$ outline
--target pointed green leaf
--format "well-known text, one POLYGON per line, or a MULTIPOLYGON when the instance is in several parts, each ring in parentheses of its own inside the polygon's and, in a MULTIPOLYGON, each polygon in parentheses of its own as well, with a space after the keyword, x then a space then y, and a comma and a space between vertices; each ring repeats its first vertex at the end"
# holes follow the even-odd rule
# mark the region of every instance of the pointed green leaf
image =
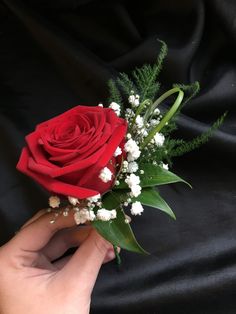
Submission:
POLYGON ((143 187, 147 187, 161 185, 179 182, 183 182, 191 187, 191 185, 187 182, 175 174, 167 170, 160 166, 155 166, 151 164, 144 164, 143 163, 142 168, 144 170, 144 174, 140 175, 141 185, 143 187))
MULTIPOLYGON (((190 187, 191 187, 191 185, 180 177, 173 173, 167 170, 160 166, 155 166, 151 164, 142 164, 141 166, 140 164, 140 169, 144 170, 144 174, 139 174, 141 183, 140 184, 143 188, 148 187, 162 185, 179 182, 182 182, 186 184, 190 187)), ((121 180, 119 185, 112 188, 116 190, 121 189, 126 189, 128 188, 127 184, 123 181, 122 182, 121 180)))
POLYGON ((103 201, 104 208, 108 209, 112 209, 117 208, 117 218, 113 220, 107 222, 98 220, 91 222, 96 229, 103 237, 114 245, 133 252, 145 254, 148 254, 138 243, 129 224, 125 223, 125 215, 123 209, 120 208, 120 197, 123 195, 120 193, 109 192, 104 196, 103 201))
POLYGON ((136 200, 141 202, 144 206, 145 205, 159 209, 169 215, 171 218, 176 219, 174 212, 173 212, 169 206, 156 190, 153 188, 145 188, 141 191, 143 192, 136 198, 136 200))
POLYGON ((144 170, 144 174, 140 175, 141 185, 142 187, 146 187, 160 185, 167 184, 171 183, 182 182, 186 184, 191 187, 191 185, 187 182, 172 172, 163 168, 159 166, 155 166, 151 164, 144 164, 143 163, 142 168, 144 170))

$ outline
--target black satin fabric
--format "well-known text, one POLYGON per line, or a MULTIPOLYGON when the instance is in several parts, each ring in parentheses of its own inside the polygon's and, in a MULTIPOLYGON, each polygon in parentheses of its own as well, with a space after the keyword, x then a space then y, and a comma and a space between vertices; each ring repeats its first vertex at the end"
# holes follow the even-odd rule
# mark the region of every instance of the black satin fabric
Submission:
POLYGON ((142 216, 134 218, 132 224, 139 241, 152 255, 144 256, 122 251, 122 268, 118 271, 114 262, 102 267, 93 295, 91 313, 98 314, 116 313, 143 314, 179 313, 184 314, 231 314, 236 313, 236 183, 235 176, 236 132, 236 2, 232 0, 205 1, 201 0, 150 0, 142 1, 40 0, 34 1, 2 0, 0 4, 0 101, 0 240, 2 244, 9 239, 25 220, 47 204, 47 194, 36 184, 16 171, 15 166, 24 143, 24 136, 34 129, 35 125, 78 104, 95 105, 104 100, 108 94, 106 82, 120 71, 128 72, 136 66, 146 63, 151 63, 156 59, 160 46, 156 38, 165 40, 169 47, 169 53, 160 78, 164 90, 170 87, 172 83, 188 83, 198 80, 201 85, 201 93, 184 108, 179 120, 179 128, 176 135, 189 139, 207 129, 219 115, 228 110, 228 116, 224 124, 208 143, 195 152, 190 153, 174 161, 174 171, 193 184, 192 190, 181 184, 161 188, 161 192, 176 213, 177 221, 173 221, 158 210, 147 208, 142 216))

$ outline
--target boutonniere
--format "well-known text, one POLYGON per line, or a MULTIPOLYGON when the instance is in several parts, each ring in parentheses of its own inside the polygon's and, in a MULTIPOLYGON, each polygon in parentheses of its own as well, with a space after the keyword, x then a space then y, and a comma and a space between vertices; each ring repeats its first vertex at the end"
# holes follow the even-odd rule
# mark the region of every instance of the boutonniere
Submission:
POLYGON ((166 44, 161 42, 162 46, 155 65, 145 65, 134 70, 130 76, 122 72, 115 80, 109 80, 110 97, 104 106, 100 104, 96 106, 77 106, 60 115, 38 125, 32 133, 26 136, 26 147, 23 148, 17 169, 29 176, 50 192, 49 203, 49 210, 55 213, 54 218, 48 223, 56 223, 57 215, 67 216, 69 211, 73 211, 75 222, 79 225, 89 223, 105 238, 112 243, 115 249, 119 247, 138 253, 147 253, 136 240, 131 228, 130 217, 143 214, 144 209, 143 205, 151 206, 160 210, 175 220, 175 214, 160 194, 157 186, 179 182, 191 185, 171 170, 172 164, 172 158, 191 151, 207 141, 214 130, 220 126, 225 118, 225 113, 216 121, 208 131, 190 141, 186 141, 172 137, 172 133, 176 128, 176 119, 181 109, 200 90, 197 81, 190 85, 175 85, 160 95, 160 85, 158 78, 167 50, 166 44), (163 103, 168 104, 168 108, 162 107, 163 103))

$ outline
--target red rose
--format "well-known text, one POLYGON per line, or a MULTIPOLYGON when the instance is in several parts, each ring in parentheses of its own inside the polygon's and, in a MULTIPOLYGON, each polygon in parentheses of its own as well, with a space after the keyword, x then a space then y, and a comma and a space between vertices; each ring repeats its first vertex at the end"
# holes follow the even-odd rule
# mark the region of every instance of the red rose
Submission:
POLYGON ((114 179, 119 167, 121 160, 121 156, 113 157, 115 151, 118 146, 123 147, 127 126, 126 121, 116 115, 112 109, 97 107, 92 107, 78 106, 70 110, 37 126, 35 131, 26 136, 27 147, 23 148, 21 156, 16 168, 31 177, 49 191, 58 194, 76 197, 81 199, 107 192, 114 183, 114 179), (109 168, 113 175, 111 181, 104 183, 99 177, 100 172, 105 167, 109 168))

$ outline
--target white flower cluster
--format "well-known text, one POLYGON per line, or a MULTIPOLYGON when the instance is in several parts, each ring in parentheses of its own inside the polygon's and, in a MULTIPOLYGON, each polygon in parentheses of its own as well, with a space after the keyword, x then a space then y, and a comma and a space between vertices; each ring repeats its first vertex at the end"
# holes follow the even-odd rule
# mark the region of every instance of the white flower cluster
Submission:
POLYGON ((58 208, 60 205, 60 198, 57 196, 50 196, 49 199, 49 206, 52 208, 58 208))
MULTIPOLYGON (((68 196, 68 200, 70 205, 63 209, 63 216, 68 216, 69 211, 72 210, 74 211, 74 219, 77 225, 86 223, 87 222, 96 220, 109 221, 115 219, 117 214, 115 209, 109 210, 102 208, 101 196, 102 195, 98 194, 91 197, 89 197, 85 200, 80 200, 76 197, 68 196), (98 209, 95 215, 94 208, 97 207, 98 209)), ((58 208, 60 204, 60 198, 57 196, 51 196, 49 199, 49 204, 51 208, 58 208)), ((56 217, 60 214, 57 211, 54 216, 56 217)), ((49 222, 54 223, 56 218, 49 222)))
MULTIPOLYGON (((147 137, 151 129, 156 126, 160 123, 160 119, 161 117, 159 108, 155 108, 155 109, 152 114, 152 118, 148 121, 144 121, 144 117, 139 114, 135 116, 135 107, 139 107, 139 99, 140 99, 139 95, 134 95, 134 91, 131 91, 131 93, 128 99, 129 103, 131 104, 133 108, 127 108, 125 111, 125 117, 128 123, 132 123, 133 128, 133 132, 137 133, 136 134, 136 142, 140 142, 141 141, 146 137, 147 137), (133 121, 134 117, 135 117, 135 121, 133 121)), ((157 133, 149 144, 149 146, 153 146, 154 143, 156 147, 160 147, 163 146, 165 139, 164 135, 160 133, 157 133)))
POLYGON ((111 219, 115 219, 117 215, 117 214, 115 209, 111 210, 108 210, 104 208, 102 208, 97 211, 97 219, 104 221, 110 221, 111 219))
POLYGON ((82 208, 84 209, 75 209, 74 218, 75 221, 77 225, 86 223, 87 221, 91 221, 95 220, 96 216, 93 210, 89 210, 86 208, 82 208))
POLYGON ((126 177, 125 181, 131 190, 130 195, 132 197, 138 197, 141 193, 141 189, 142 189, 140 185, 138 184, 140 184, 140 180, 139 176, 136 175, 132 173, 126 177))
POLYGON ((133 161, 132 161, 128 163, 128 167, 127 172, 132 173, 134 173, 138 171, 139 167, 137 162, 133 161))
POLYGON ((125 160, 126 161, 123 161, 122 167, 122 171, 123 175, 125 173, 134 173, 138 171, 139 167, 137 162, 133 161, 129 162, 125 160))
POLYGON ((116 157, 122 154, 122 151, 120 147, 118 146, 113 155, 115 157, 116 157))
POLYGON ((127 155, 127 160, 129 161, 133 161, 139 158, 141 153, 141 152, 138 145, 137 144, 134 140, 130 138, 125 144, 124 149, 128 154, 127 155))
POLYGON ((112 180, 112 172, 108 169, 110 168, 105 167, 100 171, 99 178, 105 183, 106 183, 112 180))
POLYGON ((138 107, 140 103, 139 101, 140 97, 140 96, 136 94, 135 96, 133 93, 129 96, 128 100, 131 105, 135 107, 138 107))
MULTIPOLYGON (((137 174, 138 170, 141 176, 145 171, 139 169, 139 166, 137 160, 141 155, 140 146, 146 137, 149 135, 150 131, 160 123, 161 116, 159 108, 155 108, 150 114, 147 121, 142 113, 146 106, 150 105, 150 101, 145 101, 140 109, 137 114, 137 109, 140 104, 140 96, 131 91, 128 101, 131 105, 131 108, 127 108, 125 111, 125 117, 130 127, 130 133, 126 135, 127 140, 124 146, 124 150, 127 154, 127 160, 123 161, 120 177, 122 179, 126 182, 131 191, 129 194, 129 199, 123 204, 126 206, 131 203, 131 215, 140 215, 144 210, 140 202, 136 201, 132 202, 132 198, 138 197, 141 193, 140 178, 137 174)), ((152 140, 144 148, 146 155, 151 157, 153 152, 159 147, 164 146, 165 136, 161 133, 156 133, 152 140)), ((162 168, 168 170, 168 164, 161 164, 162 168)), ((157 165, 157 163, 154 159, 153 164, 157 165)))
POLYGON ((102 195, 99 194, 95 195, 91 197, 87 198, 88 202, 95 203, 99 201, 101 197, 101 196, 102 195))
POLYGON ((144 124, 144 120, 143 117, 142 117, 139 115, 138 114, 135 120, 138 130, 139 129, 143 128, 144 124))
POLYGON ((160 122, 160 120, 158 119, 151 119, 149 123, 149 126, 155 126, 159 124, 160 122))
POLYGON ((143 206, 142 205, 139 201, 137 201, 133 203, 131 207, 131 214, 134 215, 141 215, 141 214, 144 210, 143 206))
POLYGON ((163 169, 168 170, 169 170, 169 166, 170 165, 166 164, 163 163, 162 165, 163 169))
POLYGON ((109 106, 109 108, 113 109, 117 115, 118 116, 120 116, 121 110, 120 105, 115 102, 112 102, 109 106))
POLYGON ((84 208, 79 210, 74 213, 74 218, 77 225, 86 223, 88 221, 94 221, 95 219, 103 221, 109 221, 116 218, 116 211, 115 209, 111 210, 109 210, 102 208, 98 210, 96 216, 93 210, 90 210, 86 208, 84 208))
POLYGON ((161 133, 156 133, 154 137, 154 141, 157 147, 159 147, 163 146, 165 139, 164 135, 161 133))
POLYGON ((68 196, 68 199, 69 203, 75 206, 76 205, 80 202, 79 201, 77 198, 70 196, 68 196))
POLYGON ((135 115, 134 111, 130 108, 127 108, 125 111, 125 119, 127 120, 128 124, 135 115))

